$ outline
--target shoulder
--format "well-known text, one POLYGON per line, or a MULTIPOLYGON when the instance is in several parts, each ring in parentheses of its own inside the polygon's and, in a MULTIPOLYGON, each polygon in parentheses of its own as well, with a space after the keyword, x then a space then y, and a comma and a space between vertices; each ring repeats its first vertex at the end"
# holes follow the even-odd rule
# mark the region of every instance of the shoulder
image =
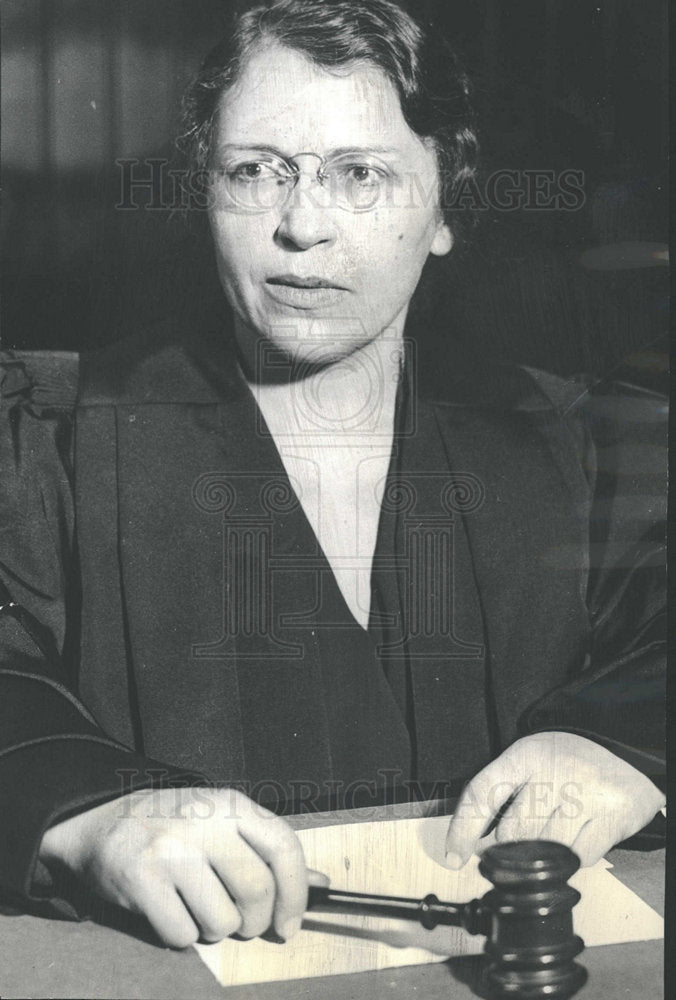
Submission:
POLYGON ((668 351, 663 343, 636 352, 601 377, 586 372, 563 375, 524 365, 481 361, 471 365, 465 362, 456 369, 452 364, 439 364, 428 370, 421 370, 419 382, 424 396, 441 407, 461 407, 477 413, 502 414, 527 412, 557 415, 567 422, 580 420, 600 426, 603 421, 625 427, 644 422, 665 422, 668 401, 668 351))
POLYGON ((470 370, 452 372, 442 382, 437 377, 436 392, 424 394, 433 406, 438 424, 450 448, 456 447, 460 434, 471 446, 468 452, 476 463, 482 463, 507 480, 526 481, 529 489, 536 480, 554 484, 563 482, 581 502, 586 502, 591 484, 586 466, 590 440, 580 408, 590 389, 585 379, 561 377, 541 370, 511 364, 487 363, 470 370))
POLYGON ((162 323, 134 336, 122 339, 99 351, 83 355, 81 365, 79 405, 86 406, 168 403, 205 403, 218 402, 231 393, 235 384, 235 357, 227 330, 179 330, 171 323, 162 323))
POLYGON ((72 459, 74 416, 78 387, 79 357, 75 353, 43 351, 6 351, 0 353, 0 382, 2 390, 2 418, 0 422, 0 518, 16 527, 23 524, 34 525, 28 530, 38 532, 38 526, 46 518, 55 525, 59 523, 60 512, 70 509, 70 486, 72 479, 72 459))
POLYGON ((71 352, 49 351, 2 351, 0 355, 0 380, 3 408, 14 410, 19 408, 39 417, 72 412, 77 398, 80 362, 79 355, 71 352))
POLYGON ((499 418, 511 413, 555 414, 564 417, 577 411, 590 391, 590 380, 582 376, 562 377, 546 371, 526 366, 505 363, 490 362, 470 366, 465 364, 457 369, 440 368, 433 373, 422 372, 420 383, 423 396, 438 407, 463 408, 477 415, 499 418))

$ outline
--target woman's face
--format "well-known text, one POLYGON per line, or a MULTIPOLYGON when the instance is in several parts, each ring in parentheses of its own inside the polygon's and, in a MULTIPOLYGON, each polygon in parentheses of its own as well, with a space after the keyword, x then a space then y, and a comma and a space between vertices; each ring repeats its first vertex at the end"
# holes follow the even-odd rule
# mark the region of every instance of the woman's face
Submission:
POLYGON ((262 336, 297 360, 325 363, 349 355, 388 329, 400 330, 427 255, 448 253, 453 240, 439 213, 436 155, 406 125, 395 88, 380 69, 370 64, 333 73, 313 65, 306 57, 290 49, 277 46, 254 49, 236 83, 221 99, 212 148, 213 185, 210 218, 221 282, 235 313, 238 340, 250 364, 255 360, 255 344, 262 336), (250 196, 252 180, 269 174, 268 166, 258 166, 255 151, 274 151, 288 158, 307 151, 326 158, 344 150, 339 174, 348 192, 356 192, 361 205, 367 204, 374 179, 389 192, 367 211, 351 211, 337 195, 331 178, 322 187, 315 179, 320 160, 312 156, 299 157, 300 179, 289 193, 281 186, 256 204, 270 206, 251 212, 234 205, 223 172, 238 171, 233 183, 244 185, 245 199, 250 196))

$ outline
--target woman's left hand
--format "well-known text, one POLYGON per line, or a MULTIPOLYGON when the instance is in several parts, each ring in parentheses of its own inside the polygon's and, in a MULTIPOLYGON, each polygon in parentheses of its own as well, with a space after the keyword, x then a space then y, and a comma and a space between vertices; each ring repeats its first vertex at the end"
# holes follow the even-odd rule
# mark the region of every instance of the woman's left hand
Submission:
POLYGON ((652 781, 632 766, 595 742, 568 732, 542 732, 519 739, 480 772, 469 782, 459 800, 447 834, 446 849, 448 867, 461 868, 472 854, 494 842, 528 839, 544 839, 558 841, 571 847, 580 858, 582 866, 594 864, 613 846, 643 828, 665 804, 665 797, 652 781), (499 810, 512 799, 492 833, 482 839, 482 835, 499 810))

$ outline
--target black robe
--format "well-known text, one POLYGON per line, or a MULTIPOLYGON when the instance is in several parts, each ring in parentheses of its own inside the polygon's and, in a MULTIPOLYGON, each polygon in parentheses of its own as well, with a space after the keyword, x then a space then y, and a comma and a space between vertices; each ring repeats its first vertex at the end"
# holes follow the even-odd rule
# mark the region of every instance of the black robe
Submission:
POLYGON ((210 781, 235 785, 275 809, 364 803, 364 795, 442 793, 466 780, 522 733, 561 728, 595 739, 654 778, 663 772, 662 530, 655 527, 663 486, 660 471, 637 461, 661 448, 661 399, 648 395, 589 394, 578 383, 507 366, 424 377, 410 358, 399 394, 394 443, 374 555, 370 628, 363 630, 350 614, 248 389, 235 373, 232 351, 220 335, 160 336, 155 333, 79 361, 75 356, 9 355, 6 361, 6 442, 3 448, 0 572, 6 595, 0 668, 0 885, 26 895, 37 893, 35 856, 43 831, 62 817, 138 787, 210 781))

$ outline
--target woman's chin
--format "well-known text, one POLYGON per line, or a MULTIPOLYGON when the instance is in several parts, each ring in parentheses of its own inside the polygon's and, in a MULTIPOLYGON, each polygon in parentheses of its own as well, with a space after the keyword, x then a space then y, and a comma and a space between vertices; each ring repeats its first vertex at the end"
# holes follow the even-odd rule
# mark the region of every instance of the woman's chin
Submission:
POLYGON ((294 362, 320 367, 334 363, 353 354, 367 345, 377 337, 379 331, 369 331, 360 320, 352 319, 322 319, 294 320, 278 326, 275 324, 266 330, 266 339, 269 344, 282 351, 294 362))

